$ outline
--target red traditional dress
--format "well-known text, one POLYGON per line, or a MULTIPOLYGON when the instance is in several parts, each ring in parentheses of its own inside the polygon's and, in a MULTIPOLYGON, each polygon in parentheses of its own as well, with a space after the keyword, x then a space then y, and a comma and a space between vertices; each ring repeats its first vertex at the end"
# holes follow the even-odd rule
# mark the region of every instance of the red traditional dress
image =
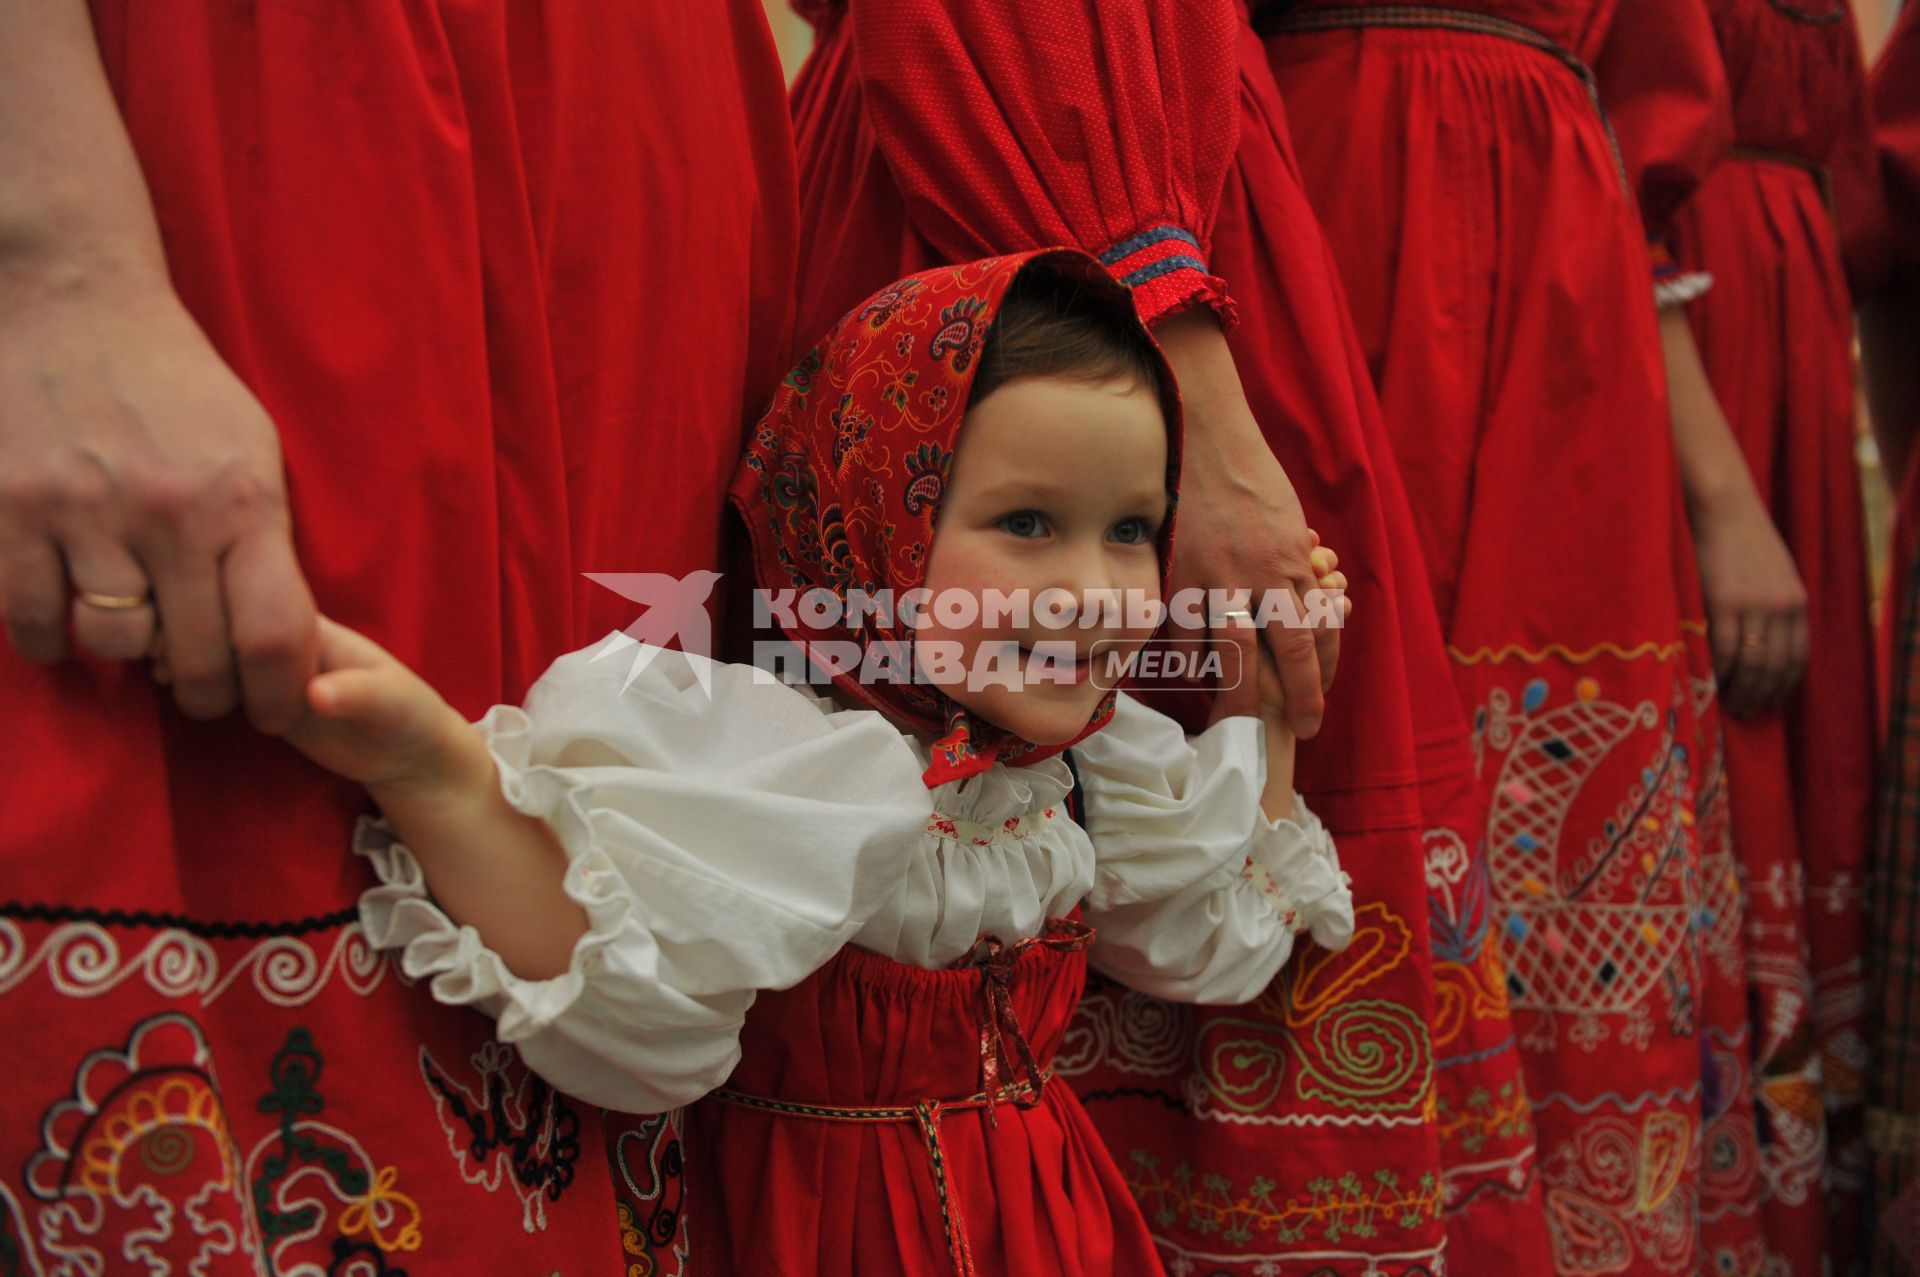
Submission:
POLYGON ((1858 1192, 1866 1166, 1859 1121, 1865 1076, 1862 895, 1872 826, 1874 677, 1864 519, 1855 457, 1852 313, 1831 204, 1831 166, 1864 130, 1865 76, 1857 33, 1846 0, 1808 6, 1780 0, 1709 0, 1731 89, 1737 145, 1675 217, 1666 240, 1682 270, 1710 274, 1713 286, 1687 307, 1710 381, 1808 589, 1811 656, 1802 685, 1780 711, 1755 719, 1723 718, 1734 842, 1746 888, 1746 943, 1768 1242, 1781 1273, 1819 1274, 1824 1254, 1839 1259, 1857 1245, 1858 1192))
MULTIPOLYGON (((715 568, 723 495, 746 423, 775 384, 791 273, 794 174, 779 67, 758 3, 473 3, 427 7, 101 1, 92 8, 104 62, 150 187, 176 288, 221 353, 272 413, 284 445, 298 552, 321 609, 386 643, 470 712, 523 691, 554 655, 634 618, 635 605, 583 579, 581 572, 715 568)), ((139 665, 32 667, 0 649, 0 688, 17 728, 0 745, 8 789, 0 818, 0 1017, 11 1039, 0 1139, 0 1266, 21 1273, 604 1273, 651 1264, 649 1229, 670 1235, 675 1186, 634 1197, 663 1124, 615 1118, 551 1090, 474 1014, 437 1005, 369 946, 354 909, 367 875, 346 850, 364 796, 233 719, 187 722, 139 665)))
MULTIPOLYGON (((1895 631, 1882 812, 1869 895, 1868 1011, 1871 1066, 1868 1082, 1869 1208, 1862 1222, 1871 1241, 1873 1277, 1908 1277, 1920 1263, 1920 574, 1912 537, 1920 511, 1920 465, 1915 465, 1911 453, 1899 496, 1902 532, 1886 602, 1895 631)), ((1863 282, 1868 292, 1894 284, 1910 297, 1920 296, 1920 6, 1906 6, 1872 78, 1877 194, 1854 249, 1875 267, 1863 282)), ((1885 423, 1889 434, 1920 440, 1920 419, 1885 423)))
MULTIPOLYGON (((1072 1090, 1051 1081, 1088 965, 1155 996, 1236 1003, 1260 995, 1305 931, 1333 950, 1353 936, 1353 909, 1330 838, 1310 812, 1270 821, 1259 810, 1265 758, 1257 719, 1228 717, 1197 737, 1128 695, 1109 693, 1074 746, 1035 746, 953 704, 937 687, 888 681, 864 661, 913 643, 898 621, 871 619, 857 631, 864 660, 816 696, 759 668, 644 648, 645 667, 587 650, 557 660, 520 708, 498 707, 480 724, 513 805, 550 822, 570 857, 563 885, 590 921, 563 976, 527 982, 432 904, 411 853, 371 824, 362 845, 383 880, 362 905, 370 936, 445 1001, 477 1004, 499 1016, 499 1034, 564 1091, 641 1111, 698 1101, 685 1114, 691 1272, 719 1277, 782 1273, 886 1277, 1135 1277, 1160 1270, 1141 1212, 1072 1090), (1077 773, 1085 804, 1068 808, 1077 773)), ((1047 253, 939 268, 894 284, 856 310, 792 374, 754 436, 733 493, 749 527, 760 586, 897 596, 921 585, 981 346, 1009 284, 1023 268, 1067 272, 1133 323, 1129 298, 1084 254, 1047 253)), ((849 629, 786 624, 795 644, 849 629)))
POLYGON ((1301 748, 1301 786, 1340 838, 1360 902, 1358 939, 1344 955, 1308 954, 1258 1004, 1228 1013, 1170 1007, 1113 986, 1095 986, 1070 1037, 1073 1079, 1123 1167, 1170 1266, 1225 1272, 1429 1273, 1453 1242, 1463 1263, 1530 1273, 1545 1263, 1528 1106, 1518 1073, 1498 947, 1491 936, 1481 803, 1407 508, 1324 242, 1298 183, 1282 105, 1242 9, 1226 0, 994 5, 928 0, 831 0, 798 6, 814 16, 820 39, 793 92, 802 173, 801 332, 827 321, 889 275, 930 263, 1063 241, 1088 248, 1130 284, 1149 323, 1198 303, 1239 321, 1229 337, 1250 402, 1314 523, 1341 552, 1362 621, 1347 632, 1324 731, 1301 748))
POLYGON ((1738 886, 1731 860, 1699 589, 1674 460, 1647 253, 1635 201, 1670 203, 1714 154, 1713 48, 1705 14, 1679 0, 1512 0, 1437 8, 1307 2, 1266 12, 1267 52, 1292 112, 1304 183, 1329 232, 1415 512, 1459 689, 1473 714, 1495 900, 1538 1130, 1554 1269, 1563 1274, 1756 1272, 1763 1256, 1750 1202, 1756 1179, 1753 1120, 1744 1099, 1747 1056, 1738 886), (1632 188, 1597 101, 1608 87, 1642 147, 1632 188))

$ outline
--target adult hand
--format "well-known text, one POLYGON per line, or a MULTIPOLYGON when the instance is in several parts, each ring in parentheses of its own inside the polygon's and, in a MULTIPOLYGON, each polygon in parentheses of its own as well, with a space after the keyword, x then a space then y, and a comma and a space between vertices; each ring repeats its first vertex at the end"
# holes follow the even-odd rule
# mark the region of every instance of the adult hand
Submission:
POLYGON ((121 660, 143 657, 164 626, 176 702, 196 719, 223 716, 243 697, 249 717, 265 731, 285 731, 302 717, 304 687, 315 666, 315 607, 293 551, 281 454, 275 427, 257 400, 225 365, 157 270, 92 266, 66 261, 0 261, 0 616, 16 649, 29 660, 51 664, 69 656, 67 625, 79 646, 99 657, 121 660))
MULTIPOLYGON (((1154 331, 1178 379, 1186 413, 1173 589, 1253 590, 1256 606, 1263 591, 1288 590, 1298 616, 1307 617, 1303 596, 1317 581, 1310 555, 1317 543, 1293 488, 1253 418, 1224 337, 1212 312, 1197 308, 1164 321, 1154 331)), ((1284 694, 1289 726, 1302 739, 1318 732, 1339 652, 1339 629, 1267 625, 1261 638, 1275 665, 1284 694)))
POLYGON ((1792 558, 1763 506, 1749 488, 1737 488, 1721 500, 1694 507, 1691 514, 1697 559, 1707 602, 1710 641, 1723 704, 1735 716, 1750 717, 1774 708, 1796 687, 1804 671, 1809 652, 1808 598, 1792 558))

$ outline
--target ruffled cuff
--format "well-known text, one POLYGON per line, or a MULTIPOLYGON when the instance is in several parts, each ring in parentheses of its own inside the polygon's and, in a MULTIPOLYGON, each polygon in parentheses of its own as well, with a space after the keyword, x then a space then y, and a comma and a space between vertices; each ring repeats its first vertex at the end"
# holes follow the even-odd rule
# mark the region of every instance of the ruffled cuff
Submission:
POLYGON ((1231 330, 1237 315, 1224 280, 1209 273, 1198 238, 1180 227, 1164 224, 1143 229, 1102 251, 1098 256, 1118 280, 1132 290, 1141 319, 1150 326, 1197 305, 1209 306, 1216 312, 1223 330, 1231 330))
POLYGON ((1335 844, 1329 832, 1296 792, 1294 799, 1294 819, 1270 820, 1263 813, 1257 818, 1252 849, 1242 868, 1240 878, 1266 901, 1276 914, 1294 933, 1307 932, 1322 947, 1335 952, 1345 948, 1354 931, 1354 910, 1348 875, 1340 869, 1335 844))
POLYGON ((1653 286, 1657 308, 1662 311, 1672 310, 1685 305, 1705 294, 1713 285, 1713 277, 1709 272, 1684 270, 1663 243, 1656 243, 1651 246, 1653 262, 1653 286))
POLYGON ((515 975, 472 926, 457 924, 432 901, 418 860, 383 819, 363 818, 356 829, 353 848, 372 868, 380 883, 362 894, 358 909, 365 934, 375 949, 398 949, 401 970, 409 979, 428 980, 434 998, 445 1005, 472 1005, 496 1017, 501 1042, 518 1042, 549 1027, 578 1002, 588 976, 637 924, 633 889, 593 837, 588 821, 567 801, 567 786, 549 773, 528 771, 529 725, 526 715, 514 707, 496 707, 478 725, 496 762, 502 794, 516 810, 551 823, 571 853, 562 888, 584 911, 589 927, 575 944, 567 972, 545 980, 527 980, 515 975))

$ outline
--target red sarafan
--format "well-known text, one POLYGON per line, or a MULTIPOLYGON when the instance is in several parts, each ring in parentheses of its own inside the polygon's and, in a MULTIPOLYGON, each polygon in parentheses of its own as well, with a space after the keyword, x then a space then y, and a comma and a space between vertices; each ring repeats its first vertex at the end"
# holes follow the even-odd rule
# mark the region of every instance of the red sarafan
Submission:
POLYGON ((1694 0, 1499 0, 1442 8, 1311 1, 1266 12, 1267 53, 1293 116, 1304 182, 1333 242, 1418 524, 1457 686, 1472 718, 1494 908, 1537 1127, 1553 1269, 1561 1274, 1757 1271, 1763 1260, 1740 907, 1699 581, 1676 468, 1645 228, 1663 226, 1728 143, 1727 100, 1707 12, 1694 0))
MULTIPOLYGON (((582 573, 715 569, 724 493, 744 428, 778 381, 794 237, 792 152, 778 59, 756 0, 381 7, 211 3, 163 7, 104 0, 91 7, 103 61, 153 198, 173 284, 215 347, 272 414, 286 455, 295 542, 322 611, 378 638, 468 713, 519 695, 554 656, 633 621, 633 605, 582 573)), ((680 1188, 648 1169, 672 1144, 663 1122, 612 1121, 545 1086, 479 1016, 439 1005, 368 948, 354 909, 366 881, 349 848, 364 797, 233 719, 186 722, 140 666, 31 667, 3 648, 0 687, 17 727, 0 745, 8 785, 0 819, 0 1015, 14 1041, 0 1125, 0 1247, 30 1270, 123 1271, 136 1252, 174 1272, 343 1271, 588 1273, 671 1261, 680 1188), (630 1166, 611 1175, 606 1141, 630 1166)))
POLYGON ((1855 447, 1852 309, 1835 218, 1835 169, 1855 166, 1866 149, 1866 79, 1857 31, 1847 2, 1790 5, 1771 0, 1710 0, 1716 37, 1729 80, 1735 128, 1734 149, 1675 215, 1667 240, 1681 268, 1710 275, 1711 287, 1686 307, 1709 379, 1809 595, 1810 656, 1798 691, 1778 710, 1753 719, 1723 718, 1734 845, 1747 891, 1749 992, 1761 1139, 1758 1154, 1768 1248, 1782 1273, 1846 1272, 1860 1244, 1860 1189, 1866 1168, 1861 1109, 1866 1078, 1863 900, 1875 794, 1874 675, 1865 525, 1855 447))
MULTIPOLYGON (((1095 980, 1059 1062, 1109 1144, 1168 1264, 1182 1271, 1422 1274, 1439 1270, 1451 1241, 1461 1264, 1534 1272, 1545 1262, 1530 1113, 1508 1018, 1507 984, 1489 908, 1484 802, 1421 560, 1420 544, 1326 241, 1301 188, 1286 112, 1244 8, 1227 0, 1083 0, 1014 6, 941 0, 828 0, 798 5, 815 21, 819 40, 792 97, 802 179, 797 349, 860 297, 894 277, 930 264, 1066 243, 1094 252, 1132 289, 1149 324, 1196 305, 1220 313, 1250 405, 1316 529, 1339 551, 1356 605, 1321 734, 1301 746, 1299 787, 1337 835, 1359 905, 1358 935, 1344 954, 1303 954, 1259 1002, 1229 1011, 1180 1008, 1095 980)), ((1342 99, 1300 108, 1344 117, 1342 99)))

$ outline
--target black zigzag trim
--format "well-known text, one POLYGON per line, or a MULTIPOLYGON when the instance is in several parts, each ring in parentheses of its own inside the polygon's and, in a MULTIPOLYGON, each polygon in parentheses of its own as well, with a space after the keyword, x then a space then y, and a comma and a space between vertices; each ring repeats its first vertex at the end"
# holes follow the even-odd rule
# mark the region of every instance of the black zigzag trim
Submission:
POLYGON ((1126 1098, 1139 1098, 1155 1101, 1172 1111, 1187 1114, 1187 1108, 1177 1097, 1166 1091, 1151 1088, 1135 1087, 1112 1087, 1083 1090, 1076 1089, 1075 1094, 1083 1104, 1089 1104, 1126 1098))
POLYGON ((358 908, 347 908, 333 913, 286 921, 250 922, 203 921, 173 914, 142 911, 102 910, 81 907, 0 901, 0 917, 29 921, 58 922, 88 922, 104 926, 181 930, 206 939, 254 939, 283 936, 296 936, 335 929, 357 920, 358 908))

